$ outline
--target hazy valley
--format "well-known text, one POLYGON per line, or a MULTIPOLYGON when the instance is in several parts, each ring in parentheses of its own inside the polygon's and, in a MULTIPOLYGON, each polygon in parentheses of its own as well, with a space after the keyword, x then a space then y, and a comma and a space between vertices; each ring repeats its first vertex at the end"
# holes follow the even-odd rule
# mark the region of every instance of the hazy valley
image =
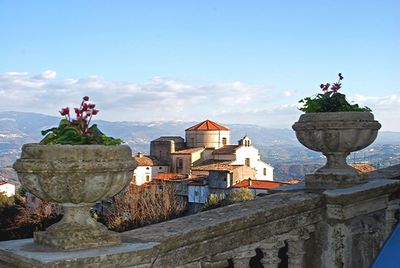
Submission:
MULTIPOLYGON (((235 142, 246 134, 252 139, 253 143, 260 151, 261 156, 264 161, 270 163, 274 166, 275 179, 284 181, 293 178, 302 178, 305 173, 313 171, 325 161, 321 154, 307 149, 298 142, 293 131, 289 129, 278 129, 268 128, 256 125, 238 124, 223 124, 231 128, 231 144, 235 142)), ((19 155, 21 146, 25 143, 40 141, 42 137, 40 131, 57 125, 60 118, 36 113, 6 112, 0 112, 0 158, 1 176, 8 178, 16 177, 9 167, 19 155)), ((112 122, 97 120, 95 122, 102 131, 111 136, 122 138, 132 149, 134 153, 141 152, 148 153, 150 141, 160 136, 177 135, 184 137, 184 130, 198 122, 167 121, 159 122, 112 122)), ((376 141, 368 148, 349 156, 348 163, 368 161, 375 166, 383 167, 400 163, 400 132, 380 132, 376 141)))

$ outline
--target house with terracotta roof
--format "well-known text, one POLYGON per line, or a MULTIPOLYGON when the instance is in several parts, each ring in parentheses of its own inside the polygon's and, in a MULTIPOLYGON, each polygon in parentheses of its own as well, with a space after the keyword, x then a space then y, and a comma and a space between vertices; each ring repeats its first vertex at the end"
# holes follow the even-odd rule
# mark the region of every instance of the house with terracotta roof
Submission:
POLYGON ((230 129, 210 120, 206 120, 199 123, 185 130, 185 134, 186 146, 190 148, 196 147, 200 147, 217 149, 229 144, 230 140, 230 129))
POLYGON ((358 171, 362 173, 367 173, 377 170, 374 167, 367 163, 354 163, 350 165, 358 171))
POLYGON ((262 193, 268 193, 268 190, 279 187, 283 186, 290 185, 290 183, 280 182, 276 181, 258 180, 247 179, 233 185, 232 188, 237 188, 235 189, 242 188, 246 188, 252 190, 255 196, 256 195, 262 193))
POLYGON ((230 144, 230 129, 210 120, 205 120, 185 130, 185 142, 183 146, 182 140, 175 136, 167 136, 161 137, 151 142, 151 155, 155 157, 158 155, 163 157, 163 159, 169 156, 170 169, 172 172, 184 174, 196 174, 208 175, 208 168, 214 168, 215 166, 210 166, 210 161, 216 163, 225 161, 227 165, 238 166, 246 166, 256 170, 255 179, 268 180, 273 180, 273 167, 261 160, 258 149, 253 146, 251 140, 248 136, 244 136, 237 144, 230 144))
MULTIPOLYGON (((188 192, 188 201, 191 203, 204 203, 210 193, 226 193, 230 191, 233 185, 249 179, 256 180, 264 180, 273 181, 273 167, 262 161, 258 149, 253 146, 250 138, 246 135, 235 144, 230 144, 230 129, 210 120, 205 120, 185 130, 185 139, 175 136, 163 136, 155 140, 151 141, 150 157, 161 160, 169 165, 170 174, 174 174, 174 178, 167 181, 179 182, 185 190, 180 192, 188 192), (201 181, 201 186, 198 181, 192 181, 191 179, 198 176, 207 178, 201 181), (187 179, 183 180, 176 180, 177 174, 185 175, 187 179)), ((159 173, 156 177, 156 181, 169 175, 159 173)))
POLYGON ((154 157, 150 156, 146 156, 139 152, 136 156, 133 157, 133 158, 137 165, 133 173, 132 183, 139 185, 152 181, 152 177, 161 174, 159 173, 164 173, 169 172, 169 165, 161 161, 154 157))

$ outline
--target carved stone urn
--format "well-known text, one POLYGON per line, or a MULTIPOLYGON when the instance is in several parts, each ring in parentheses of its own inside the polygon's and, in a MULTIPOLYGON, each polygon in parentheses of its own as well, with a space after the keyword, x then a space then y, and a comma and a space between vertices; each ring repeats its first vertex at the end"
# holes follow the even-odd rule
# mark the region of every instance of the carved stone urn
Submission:
POLYGON ((338 188, 343 188, 362 183, 367 182, 367 177, 346 163, 346 158, 351 152, 360 150, 371 144, 376 138, 381 125, 378 121, 374 120, 373 114, 369 112, 326 112, 324 113, 308 113, 301 115, 299 120, 292 126, 300 143, 312 150, 322 152, 326 157, 327 161, 325 165, 314 172, 314 174, 307 174, 305 177, 305 183, 307 188, 319 188, 323 189, 338 188))
POLYGON ((118 193, 129 184, 132 177, 132 173, 136 165, 132 158, 131 149, 126 145, 53 145, 25 144, 22 148, 21 158, 16 161, 13 167, 17 171, 20 182, 24 188, 39 198, 48 201, 59 203, 63 207, 64 215, 61 221, 51 226, 45 231, 34 233, 34 242, 45 245, 65 250, 73 250, 93 247, 113 245, 121 243, 120 236, 116 233, 108 231, 106 227, 93 219, 90 214, 90 209, 96 201, 109 199, 118 193))

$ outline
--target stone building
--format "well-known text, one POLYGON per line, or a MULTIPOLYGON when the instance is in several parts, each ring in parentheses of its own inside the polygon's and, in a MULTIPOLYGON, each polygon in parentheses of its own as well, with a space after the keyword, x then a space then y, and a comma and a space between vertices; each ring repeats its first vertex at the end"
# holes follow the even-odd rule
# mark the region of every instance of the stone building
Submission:
POLYGON ((160 174, 161 173, 165 173, 169 172, 169 165, 155 158, 156 157, 146 156, 139 152, 136 156, 133 157, 137 165, 135 169, 133 174, 132 183, 139 185, 152 181, 152 178, 160 174))
POLYGON ((229 144, 230 144, 230 129, 210 120, 206 120, 199 123, 185 130, 186 136, 186 146, 190 148, 196 147, 200 147, 217 149, 229 144))
MULTIPOLYGON (((230 144, 230 129, 210 120, 205 120, 185 130, 185 141, 183 138, 174 136, 164 136, 152 141, 150 155, 170 164, 170 171, 188 175, 199 170, 206 171, 210 164, 214 167, 219 165, 246 166, 255 170, 255 175, 254 179, 273 180, 273 167, 263 162, 260 157, 259 151, 253 146, 249 137, 245 136, 234 145, 230 144)), ((236 180, 241 180, 248 177, 238 176, 236 180)))
POLYGON ((176 151, 185 148, 185 143, 183 138, 178 136, 163 136, 155 140, 151 141, 150 148, 150 155, 156 158, 161 161, 170 165, 171 163, 171 159, 170 155, 176 151))

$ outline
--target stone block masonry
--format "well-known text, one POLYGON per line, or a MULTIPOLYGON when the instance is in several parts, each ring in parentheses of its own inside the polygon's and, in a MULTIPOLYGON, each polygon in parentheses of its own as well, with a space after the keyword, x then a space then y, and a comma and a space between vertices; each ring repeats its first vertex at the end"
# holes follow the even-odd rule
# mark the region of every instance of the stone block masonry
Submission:
POLYGON ((250 264, 271 267, 299 267, 309 268, 318 267, 369 267, 376 256, 386 238, 397 222, 399 213, 400 180, 381 179, 344 189, 322 191, 301 189, 279 191, 255 200, 220 208, 122 233, 123 244, 119 246, 64 252, 32 244, 32 239, 0 242, 0 267, 54 267, 197 267, 250 267, 250 264))

